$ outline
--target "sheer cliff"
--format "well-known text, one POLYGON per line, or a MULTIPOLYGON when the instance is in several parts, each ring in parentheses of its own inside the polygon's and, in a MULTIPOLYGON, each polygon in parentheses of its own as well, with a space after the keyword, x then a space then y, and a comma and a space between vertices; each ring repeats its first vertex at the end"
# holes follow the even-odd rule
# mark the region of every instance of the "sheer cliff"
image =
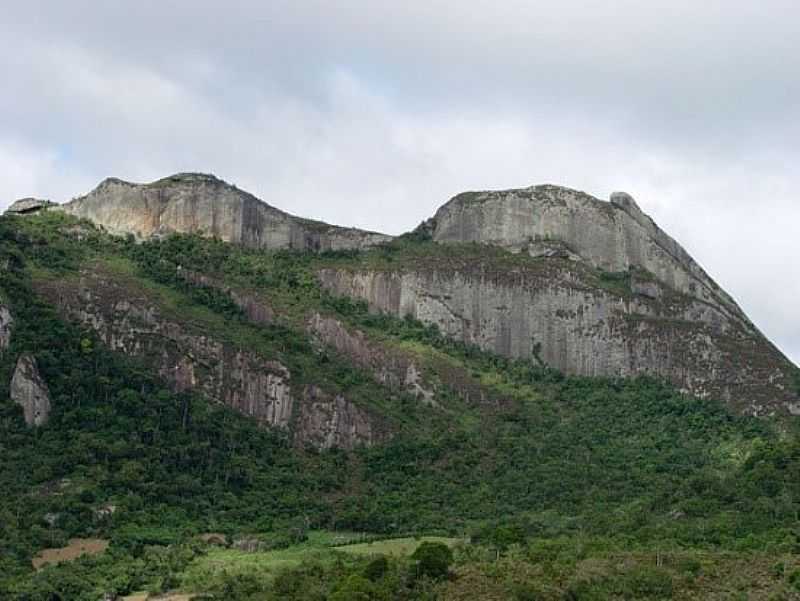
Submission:
POLYGON ((723 399, 740 411, 761 415, 776 411, 800 412, 792 382, 795 367, 749 320, 731 297, 714 282, 691 256, 649 218, 629 195, 616 192, 608 203, 574 190, 548 185, 508 191, 467 193, 456 196, 418 229, 417 236, 429 236, 440 248, 405 261, 322 270, 318 274, 324 286, 333 293, 366 300, 373 310, 411 316, 436 326, 454 338, 506 356, 537 359, 568 374, 591 376, 630 376, 650 374, 666 378, 690 395, 723 399), (490 247, 515 255, 513 260, 490 247))

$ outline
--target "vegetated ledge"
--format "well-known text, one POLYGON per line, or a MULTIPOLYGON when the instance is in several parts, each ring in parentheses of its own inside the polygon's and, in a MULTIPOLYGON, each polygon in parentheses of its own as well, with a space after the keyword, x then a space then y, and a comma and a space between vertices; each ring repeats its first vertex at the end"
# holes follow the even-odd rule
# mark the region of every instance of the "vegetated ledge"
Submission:
POLYGON ((91 269, 83 270, 79 277, 61 277, 53 279, 38 279, 35 284, 36 291, 55 304, 66 317, 95 330, 100 338, 111 350, 142 358, 177 391, 196 390, 211 399, 225 404, 265 425, 289 430, 296 446, 351 449, 363 445, 368 446, 390 437, 390 426, 383 417, 359 407, 340 394, 333 394, 314 384, 298 385, 289 369, 276 360, 263 357, 251 350, 237 347, 207 334, 204 327, 194 328, 191 320, 175 321, 160 310, 158 299, 134 283, 96 265, 91 269))
POLYGON ((383 264, 372 270, 367 261, 321 268, 317 274, 324 288, 333 294, 366 301, 371 309, 402 317, 408 315, 437 327, 449 337, 507 357, 532 358, 535 350, 548 366, 571 375, 620 377, 648 374, 666 378, 680 389, 692 395, 723 400, 736 411, 754 415, 797 414, 800 400, 790 385, 794 366, 748 322, 729 316, 723 308, 681 294, 654 280, 644 281, 624 293, 597 285, 597 275, 583 267, 573 268, 564 260, 538 259, 539 266, 509 271, 493 267, 491 259, 472 261, 449 260, 445 269, 438 260, 417 262, 410 266, 394 259, 394 270, 383 264))

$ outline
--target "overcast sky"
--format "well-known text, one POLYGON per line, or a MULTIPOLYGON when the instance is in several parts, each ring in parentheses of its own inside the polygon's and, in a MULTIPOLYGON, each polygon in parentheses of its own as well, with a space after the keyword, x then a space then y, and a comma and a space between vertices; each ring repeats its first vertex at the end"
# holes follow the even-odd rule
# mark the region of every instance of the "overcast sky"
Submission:
POLYGON ((392 233, 410 230, 458 191, 554 183, 580 189, 604 199, 614 190, 626 190, 732 294, 755 321, 796 362, 800 362, 800 4, 796 0, 542 1, 533 0, 317 1, 292 0, 152 1, 3 1, 0 30, 0 207, 29 194, 62 201, 90 190, 105 176, 146 182, 177 171, 209 171, 295 214, 392 233))

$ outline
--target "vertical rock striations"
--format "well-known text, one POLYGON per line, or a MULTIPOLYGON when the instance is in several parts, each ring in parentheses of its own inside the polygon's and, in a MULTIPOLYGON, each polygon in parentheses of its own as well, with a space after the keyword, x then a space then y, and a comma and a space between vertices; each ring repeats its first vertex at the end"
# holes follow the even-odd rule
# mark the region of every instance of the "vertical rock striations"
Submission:
POLYGON ((197 330, 191 324, 166 317, 155 302, 144 294, 96 268, 84 271, 80 279, 37 283, 37 290, 58 306, 65 315, 94 330, 110 349, 141 358, 157 371, 176 391, 195 390, 214 400, 225 404, 265 425, 287 430, 297 446, 354 448, 360 445, 370 445, 386 437, 385 427, 371 413, 353 404, 343 396, 331 395, 315 386, 296 386, 291 372, 278 361, 266 359, 254 352, 225 343, 197 330))
POLYGON ((201 174, 179 174, 148 184, 135 184, 114 178, 107 179, 87 195, 62 205, 61 209, 73 215, 88 219, 115 234, 130 234, 142 238, 173 233, 194 233, 253 248, 266 249, 288 249, 317 251, 367 248, 391 240, 386 235, 349 228, 334 226, 293 216, 268 205, 254 196, 209 175, 201 174))
POLYGON ((16 364, 10 384, 10 398, 23 408, 25 421, 28 426, 35 427, 44 425, 48 420, 51 409, 51 402, 49 390, 39 372, 37 363, 33 355, 26 353, 20 356, 16 364))
POLYGON ((570 251, 571 257, 608 272, 623 272, 633 268, 644 269, 670 288, 716 306, 738 320, 747 319, 730 296, 719 287, 678 243, 665 233, 643 212, 629 195, 619 192, 613 194, 610 202, 604 202, 581 192, 556 186, 543 185, 523 189, 493 192, 471 192, 458 195, 438 210, 433 220, 433 239, 440 243, 477 242, 499 246, 514 252, 529 252, 549 243, 563 246, 570 251))
POLYGON ((413 317, 435 325, 451 337, 506 356, 536 358, 565 373, 590 376, 632 376, 650 374, 665 377, 690 394, 722 399, 741 411, 758 415, 791 410, 799 400, 790 383, 794 367, 756 328, 736 304, 677 243, 658 228, 625 193, 615 193, 610 204, 573 190, 548 185, 519 190, 461 194, 442 207, 424 226, 438 244, 476 242, 531 256, 507 260, 496 251, 477 254, 457 247, 408 263, 366 269, 352 268, 322 269, 318 275, 323 286, 333 293, 366 300, 372 310, 413 317))
POLYGON ((9 348, 11 340, 11 335, 13 324, 13 318, 8 307, 0 303, 0 355, 9 348))

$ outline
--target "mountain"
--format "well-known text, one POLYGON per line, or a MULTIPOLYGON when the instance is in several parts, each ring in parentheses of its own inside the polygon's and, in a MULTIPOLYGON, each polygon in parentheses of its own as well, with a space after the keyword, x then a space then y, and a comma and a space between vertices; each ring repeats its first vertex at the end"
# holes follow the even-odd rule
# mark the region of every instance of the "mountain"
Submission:
MULTIPOLYGON (((443 265, 440 249, 372 270, 355 261, 346 268, 322 269, 317 273, 324 287, 334 293, 366 300, 373 310, 412 316, 463 342, 513 358, 534 358, 564 373, 591 376, 630 376, 650 374, 666 378, 686 392, 699 397, 723 399, 738 411, 761 415, 777 412, 800 412, 800 403, 792 387, 793 364, 759 332, 730 296, 720 288, 676 241, 660 229, 626 193, 615 193, 608 203, 568 188, 546 185, 517 190, 465 193, 452 198, 417 232, 444 246, 459 249, 472 242, 518 255, 510 267, 505 253, 453 253, 443 265)), ((145 238, 174 232, 202 234, 253 248, 308 250, 364 250, 391 241, 389 236, 314 222, 288 215, 210 175, 179 174, 142 186, 109 178, 87 195, 63 205, 64 212, 87 219, 113 233, 145 238)))
POLYGON ((796 418, 800 374, 684 250, 620 193, 607 202, 555 186, 459 195, 413 232, 395 238, 294 218, 211 176, 181 173, 143 186, 109 179, 86 196, 60 206, 28 198, 0 218, 0 386, 0 534, 0 599, 97 599, 141 591, 189 590, 227 599, 467 599, 478 589, 486 599, 722 598, 746 576, 768 593, 792 598, 800 573, 796 560, 800 467, 796 418), (421 577, 423 560, 388 559, 380 567, 332 549, 336 541, 436 534, 457 546, 452 578, 421 577), (102 555, 37 571, 30 562, 42 551, 73 547, 89 536, 102 555), (211 541, 228 540, 229 549, 214 550, 211 541))
POLYGON ((490 351, 513 357, 536 357, 546 364, 569 374, 596 376, 629 376, 647 373, 667 378, 684 391, 700 397, 722 399, 740 411, 761 415, 773 412, 800 412, 790 380, 795 366, 761 334, 733 300, 703 270, 685 250, 640 210, 631 197, 619 192, 607 203, 573 190, 552 186, 538 186, 520 190, 460 194, 443 206, 422 228, 436 243, 449 246, 474 242, 517 254, 515 262, 501 252, 454 252, 445 263, 433 254, 382 268, 327 271, 320 274, 324 285, 334 292, 364 299, 376 310, 411 316, 436 325, 447 334, 490 351))
POLYGON ((106 179, 91 192, 64 205, 63 210, 75 216, 88 219, 113 233, 148 237, 172 232, 193 233, 217 237, 225 241, 263 249, 328 250, 364 249, 389 240, 389 236, 348 228, 338 227, 315 221, 295 217, 272 207, 253 196, 210 175, 193 173, 181 173, 147 184, 135 184, 114 178, 106 179))

